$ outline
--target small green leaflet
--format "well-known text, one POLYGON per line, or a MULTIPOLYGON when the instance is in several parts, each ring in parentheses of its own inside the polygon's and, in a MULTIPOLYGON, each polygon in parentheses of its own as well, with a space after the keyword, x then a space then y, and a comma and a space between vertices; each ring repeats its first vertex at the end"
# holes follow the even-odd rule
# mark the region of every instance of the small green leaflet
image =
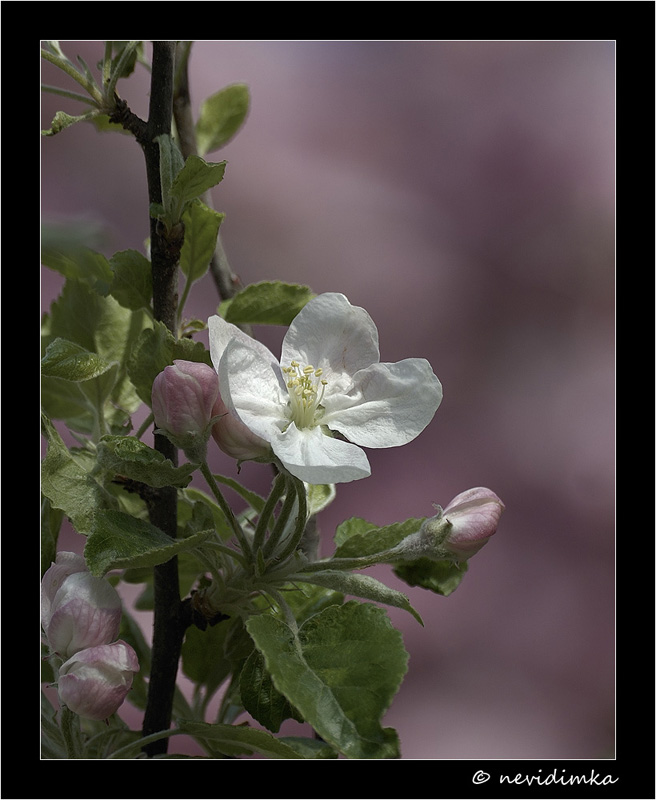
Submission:
POLYGON ((229 322, 237 325, 248 324, 289 325, 302 308, 315 296, 308 286, 287 283, 279 281, 251 283, 231 299, 223 302, 219 308, 219 313, 229 322))

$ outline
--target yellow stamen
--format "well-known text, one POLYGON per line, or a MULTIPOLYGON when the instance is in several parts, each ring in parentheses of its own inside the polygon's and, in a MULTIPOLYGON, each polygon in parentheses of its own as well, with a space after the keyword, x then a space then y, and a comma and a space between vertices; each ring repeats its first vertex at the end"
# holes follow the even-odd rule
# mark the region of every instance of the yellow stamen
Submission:
POLYGON ((326 379, 316 380, 324 373, 321 368, 316 369, 311 365, 307 365, 301 368, 299 361, 292 361, 290 366, 282 368, 285 375, 290 398, 290 406, 291 418, 299 428, 311 428, 319 423, 321 406, 327 383, 326 379))

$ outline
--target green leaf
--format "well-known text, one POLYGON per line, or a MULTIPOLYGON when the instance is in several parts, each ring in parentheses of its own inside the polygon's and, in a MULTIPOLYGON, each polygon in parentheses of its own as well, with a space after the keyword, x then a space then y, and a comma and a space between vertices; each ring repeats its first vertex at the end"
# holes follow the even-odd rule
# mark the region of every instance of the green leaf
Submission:
MULTIPOLYGON (((159 153, 159 159, 161 192, 163 205, 162 209, 166 215, 171 214, 171 188, 176 177, 182 169, 184 165, 184 159, 176 142, 167 134, 163 134, 155 137, 154 141, 158 143, 159 153)), ((168 221, 172 222, 177 222, 182 213, 182 206, 180 205, 175 216, 168 221)))
POLYGON ((227 162, 211 163, 205 161, 198 156, 192 155, 187 158, 183 167, 174 179, 170 189, 170 196, 176 200, 182 214, 186 204, 202 196, 212 188, 220 183, 224 175, 227 162))
POLYGON ((61 729, 56 720, 56 713, 51 703, 42 690, 41 697, 41 756, 45 759, 63 759, 67 758, 67 749, 61 729))
POLYGON ((106 427, 110 430, 124 430, 129 421, 129 409, 133 406, 126 401, 127 409, 123 409, 114 403, 113 397, 120 394, 121 389, 116 389, 119 372, 119 364, 112 364, 108 370, 86 381, 74 381, 53 377, 43 376, 41 382, 41 398, 43 410, 52 418, 64 420, 69 429, 82 433, 96 435, 106 427))
POLYGON ((316 739, 312 739, 304 737, 284 736, 278 740, 287 744, 306 759, 334 759, 338 758, 338 754, 336 750, 326 743, 316 739))
POLYGON ((227 321, 237 325, 250 324, 289 325, 302 308, 315 296, 309 287, 277 281, 250 284, 231 299, 221 304, 219 311, 227 321))
POLYGON ((41 250, 41 264, 66 277, 83 282, 103 297, 107 295, 112 281, 112 272, 108 259, 84 244, 86 240, 95 241, 99 235, 97 226, 90 225, 88 230, 81 227, 77 228, 70 227, 60 232, 55 231, 50 227, 43 227, 41 250))
POLYGON ((80 346, 61 338, 56 338, 47 346, 45 355, 41 362, 41 374, 46 377, 52 377, 74 382, 87 381, 99 376, 108 371, 112 365, 96 353, 89 352, 80 346))
POLYGON ((63 512, 59 509, 53 508, 49 499, 44 497, 41 504, 41 576, 50 567, 51 563, 55 561, 57 549, 57 544, 59 533, 63 519, 63 512))
POLYGON ((107 435, 101 438, 97 450, 97 463, 99 468, 113 474, 158 488, 166 486, 186 487, 189 483, 195 467, 192 463, 176 467, 159 452, 148 446, 135 437, 107 435))
POLYGON ((191 549, 201 543, 212 534, 211 530, 199 532, 183 540, 173 540, 158 528, 147 522, 120 511, 107 510, 98 512, 94 516, 91 531, 87 539, 84 551, 85 558, 90 571, 93 575, 101 577, 113 569, 149 567, 166 562, 182 551, 191 549))
MULTIPOLYGON (((124 582, 134 584, 144 584, 143 589, 135 603, 135 609, 142 611, 153 611, 154 605, 153 570, 149 567, 139 567, 135 568, 126 568, 121 577, 124 582)), ((206 570, 206 564, 196 557, 196 550, 191 551, 183 551, 178 554, 178 572, 180 591, 182 597, 186 596, 192 589, 197 582, 199 577, 206 570)), ((183 530, 178 525, 178 540, 188 538, 188 532, 195 533, 200 529, 193 529, 189 531, 183 530)), ((206 527, 205 531, 211 529, 206 527)))
POLYGON ((307 495, 308 515, 316 515, 325 509, 336 497, 336 489, 334 484, 305 484, 307 495))
POLYGON ((42 464, 41 479, 41 487, 43 495, 48 498, 53 508, 60 509, 68 516, 77 532, 85 535, 90 532, 95 513, 99 510, 113 504, 113 500, 91 476, 81 463, 68 449, 49 419, 44 416, 42 420, 43 435, 48 440, 48 449, 42 464))
POLYGON ((152 296, 152 271, 150 261, 137 250, 126 250, 115 253, 109 261, 113 274, 113 278, 111 286, 111 295, 125 308, 135 310, 141 308, 149 308, 152 296))
POLYGON ((387 586, 369 575, 327 569, 320 571, 290 576, 290 580, 304 581, 345 594, 399 608, 408 612, 423 626, 423 621, 418 613, 412 606, 407 596, 402 593, 387 586))
POLYGON ((212 366, 211 358, 209 353, 201 342, 195 342, 189 339, 175 339, 165 325, 160 322, 155 322, 153 328, 146 329, 141 332, 134 346, 128 362, 128 373, 138 395, 144 403, 151 407, 152 384, 156 376, 176 359, 205 363, 212 366))
POLYGON ((297 633, 281 620, 269 614, 250 617, 246 624, 256 646, 265 657, 266 665, 276 687, 323 739, 350 758, 389 758, 399 756, 398 736, 392 729, 381 727, 380 721, 398 689, 407 668, 407 656, 400 633, 393 628, 384 610, 372 605, 352 601, 344 605, 332 606, 308 620, 297 633))
POLYGON ((254 719, 274 733, 278 732, 283 721, 290 718, 296 718, 301 721, 285 696, 277 691, 265 666, 264 658, 258 650, 253 650, 243 667, 240 676, 240 696, 245 709, 254 719))
POLYGON ((180 720, 176 733, 186 734, 202 741, 210 743, 221 752, 227 755, 252 754, 259 754, 269 758, 299 759, 304 757, 289 746, 267 732, 243 725, 211 724, 200 722, 180 720))
MULTIPOLYGON (((213 524, 219 537, 224 541, 229 540, 234 534, 233 530, 228 521, 224 513, 215 501, 209 495, 194 487, 188 487, 181 492, 182 502, 188 501, 194 512, 200 506, 209 510, 213 524)), ((179 511, 179 519, 181 515, 179 511)))
POLYGON ((199 202, 191 204, 183 215, 182 221, 185 227, 185 236, 180 255, 180 268, 189 281, 196 281, 205 275, 215 251, 219 228, 225 216, 199 202))
POLYGON ((202 631, 195 626, 188 627, 182 647, 182 668, 185 675, 198 686, 206 687, 207 697, 211 697, 227 678, 234 666, 233 662, 225 656, 225 646, 226 638, 232 624, 232 620, 224 620, 213 626, 208 626, 206 630, 202 631))
POLYGON ((336 530, 335 539, 337 547, 333 557, 340 558, 361 557, 375 554, 394 547, 407 536, 419 530, 423 520, 413 518, 386 526, 379 527, 361 518, 355 517, 340 524, 336 530))
POLYGON ((297 623, 301 624, 311 617, 328 607, 334 605, 342 604, 344 600, 343 594, 328 588, 307 582, 304 575, 300 575, 299 580, 285 589, 285 601, 292 611, 297 623))
POLYGON ((61 111, 56 112, 49 129, 40 131, 43 136, 53 136, 59 133, 63 130, 78 122, 86 121, 90 121, 101 112, 95 109, 78 116, 73 116, 61 111))
POLYGON ((263 497, 242 485, 236 480, 226 476, 215 474, 213 476, 217 482, 229 487, 245 500, 249 505, 253 509, 257 512, 261 512, 266 502, 263 497))
POLYGON ((226 87, 205 100, 201 105, 198 119, 196 125, 196 136, 198 152, 202 155, 217 149, 227 143, 236 133, 242 125, 248 113, 250 102, 250 95, 248 87, 240 82, 226 87))
POLYGON ((143 55, 144 47, 144 43, 139 41, 111 41, 112 51, 116 54, 112 59, 111 74, 114 81, 120 78, 127 78, 133 73, 139 56, 143 55))
POLYGON ((114 432, 120 430, 141 403, 127 374, 127 359, 137 339, 147 322, 143 311, 133 312, 124 308, 111 296, 103 297, 81 281, 68 278, 58 299, 52 304, 50 314, 43 318, 43 350, 58 337, 70 342, 114 365, 113 369, 94 379, 95 385, 71 384, 58 378, 43 377, 42 382, 42 403, 44 410, 50 417, 65 420, 68 426, 87 434, 93 429, 94 419, 104 419, 114 432))
POLYGON ((418 586, 444 596, 449 596, 459 585, 463 578, 468 566, 466 561, 455 563, 447 560, 435 561, 425 558, 421 558, 414 562, 394 565, 394 573, 410 586, 418 586))
POLYGON ((127 136, 132 136, 132 133, 124 128, 121 124, 111 122, 108 115, 104 114, 100 114, 90 120, 90 121, 96 130, 101 133, 107 132, 114 133, 118 133, 127 136))

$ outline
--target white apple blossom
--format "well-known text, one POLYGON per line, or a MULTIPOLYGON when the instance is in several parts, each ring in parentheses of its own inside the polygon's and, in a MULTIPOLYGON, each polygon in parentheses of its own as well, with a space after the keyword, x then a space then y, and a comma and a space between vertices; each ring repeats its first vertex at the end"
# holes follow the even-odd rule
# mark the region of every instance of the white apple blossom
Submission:
POLYGON ((284 337, 280 363, 267 348, 218 316, 208 319, 210 354, 219 378, 220 394, 230 412, 254 434, 269 444, 276 457, 292 475, 310 484, 333 484, 367 477, 370 473, 369 462, 361 447, 381 448, 404 445, 418 436, 432 419, 442 399, 442 388, 428 361, 421 358, 409 358, 396 363, 380 363, 379 358, 378 330, 365 309, 352 305, 343 294, 327 293, 313 298, 295 318, 284 337))

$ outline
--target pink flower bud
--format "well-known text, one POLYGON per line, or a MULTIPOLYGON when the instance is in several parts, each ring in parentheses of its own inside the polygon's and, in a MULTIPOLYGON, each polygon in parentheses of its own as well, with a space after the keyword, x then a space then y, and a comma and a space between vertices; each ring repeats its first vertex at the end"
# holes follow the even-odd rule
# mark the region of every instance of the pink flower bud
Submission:
POLYGON ((156 428, 163 433, 193 461, 201 461, 205 459, 206 444, 210 434, 210 425, 213 413, 213 407, 219 393, 218 375, 208 364, 179 360, 175 360, 172 366, 167 366, 154 380, 152 390, 152 407, 156 428))
POLYGON ((83 556, 67 551, 61 551, 56 554, 56 559, 43 575, 41 587, 41 614, 42 624, 45 619, 50 617, 50 610, 55 596, 65 579, 70 575, 74 573, 87 571, 86 561, 83 556))
POLYGON ((251 460, 270 461, 272 453, 269 443, 254 433, 232 413, 228 409, 219 394, 214 406, 213 411, 213 417, 220 417, 214 424, 212 428, 212 436, 222 451, 239 462, 251 460))
POLYGON ((80 651, 67 660, 59 669, 58 691, 60 699, 71 711, 83 717, 98 720, 105 720, 118 710, 124 701, 132 683, 134 674, 139 671, 138 658, 133 648, 121 639, 113 643, 89 648, 80 651))
POLYGON ((106 580, 92 576, 86 569, 66 574, 68 568, 79 568, 82 557, 71 559, 64 557, 60 559, 59 554, 56 563, 46 571, 42 584, 41 605, 41 620, 44 633, 51 649, 65 659, 83 649, 112 642, 118 634, 121 617, 121 600, 115 589, 106 580))
POLYGON ((480 550, 496 531, 500 517, 505 507, 503 503, 495 493, 485 487, 477 487, 458 494, 446 507, 443 512, 443 517, 452 525, 442 544, 453 556, 463 560, 468 559, 480 550))

